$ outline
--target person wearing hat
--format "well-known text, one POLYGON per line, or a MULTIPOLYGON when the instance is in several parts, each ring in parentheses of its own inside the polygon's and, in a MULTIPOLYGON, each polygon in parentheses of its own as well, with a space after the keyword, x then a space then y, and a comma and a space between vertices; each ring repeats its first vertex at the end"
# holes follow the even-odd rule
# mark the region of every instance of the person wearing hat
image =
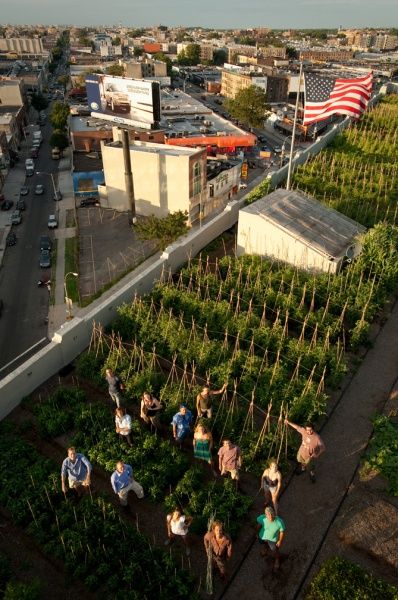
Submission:
POLYGON ((278 570, 280 563, 280 557, 279 550, 284 537, 285 527, 284 521, 280 517, 275 515, 275 511, 272 507, 268 506, 264 509, 264 513, 257 518, 257 526, 259 533, 259 543, 265 545, 262 555, 266 557, 268 548, 274 558, 274 563, 273 570, 278 570))
POLYGON ((173 431, 173 436, 176 442, 181 446, 184 440, 191 434, 192 414, 185 404, 181 404, 179 408, 179 412, 175 414, 171 422, 173 431))

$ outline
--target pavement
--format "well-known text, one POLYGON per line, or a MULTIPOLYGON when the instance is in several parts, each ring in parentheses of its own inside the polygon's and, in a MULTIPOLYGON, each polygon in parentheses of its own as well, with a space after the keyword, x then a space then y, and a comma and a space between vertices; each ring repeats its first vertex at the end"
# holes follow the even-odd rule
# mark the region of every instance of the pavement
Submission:
MULTIPOLYGON (((271 571, 272 565, 261 558, 259 545, 253 532, 253 542, 243 559, 239 569, 219 598, 230 600, 249 598, 253 600, 295 600, 304 597, 304 591, 315 571, 314 565, 320 552, 324 549, 330 529, 344 507, 348 494, 356 484, 355 478, 361 458, 372 433, 372 420, 376 412, 381 412, 396 390, 398 374, 398 348, 396 341, 398 334, 398 303, 396 303, 386 324, 379 332, 372 347, 366 354, 360 366, 340 396, 326 423, 320 432, 327 450, 317 462, 317 482, 313 485, 306 474, 299 477, 293 476, 283 494, 280 503, 279 514, 286 524, 286 534, 282 549, 284 557, 279 572, 274 576, 271 571)), ((398 529, 398 509, 395 508, 395 522, 382 524, 389 537, 398 529)), ((339 554, 344 554, 344 544, 340 543, 337 550, 339 554)), ((299 437, 295 430, 290 435, 299 437)))

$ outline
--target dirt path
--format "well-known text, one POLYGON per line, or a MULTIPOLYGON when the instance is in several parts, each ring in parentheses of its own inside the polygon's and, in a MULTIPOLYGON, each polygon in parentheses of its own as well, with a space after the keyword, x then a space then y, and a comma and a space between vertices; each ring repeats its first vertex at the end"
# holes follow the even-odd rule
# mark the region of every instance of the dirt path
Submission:
MULTIPOLYGON (((260 555, 260 549, 253 530, 253 544, 245 556, 240 568, 219 597, 225 600, 237 600, 244 597, 253 600, 295 600, 303 597, 305 587, 314 573, 313 566, 319 553, 324 549, 327 536, 337 518, 349 491, 358 483, 355 478, 360 459, 372 432, 372 419, 376 412, 382 411, 397 381, 398 371, 398 303, 396 303, 386 324, 377 337, 373 347, 366 355, 362 363, 321 432, 327 449, 317 465, 317 483, 312 485, 306 475, 291 480, 280 502, 280 515, 286 523, 286 535, 283 551, 286 556, 277 575, 271 574, 271 565, 264 562, 260 555)), ((398 526, 398 509, 392 504, 395 525, 388 523, 391 532, 398 526)), ((345 545, 335 543, 335 551, 341 553, 345 545)))

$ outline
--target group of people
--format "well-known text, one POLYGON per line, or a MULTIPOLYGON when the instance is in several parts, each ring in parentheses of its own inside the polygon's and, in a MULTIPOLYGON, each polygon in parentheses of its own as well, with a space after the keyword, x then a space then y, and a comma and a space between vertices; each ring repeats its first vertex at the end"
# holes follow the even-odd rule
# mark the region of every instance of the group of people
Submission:
MULTIPOLYGON (((276 460, 271 458, 261 477, 260 488, 264 494, 264 512, 257 517, 258 540, 263 547, 262 552, 264 556, 270 553, 274 561, 273 568, 278 569, 280 562, 280 550, 285 534, 285 523, 278 514, 278 500, 282 486, 282 476, 276 460)), ((173 437, 180 446, 192 436, 194 457, 209 464, 214 475, 218 475, 213 462, 213 441, 211 432, 201 419, 193 431, 193 415, 184 403, 171 421, 173 437)), ((310 422, 303 427, 286 419, 284 423, 297 431, 301 436, 301 444, 298 450, 296 474, 300 475, 308 470, 311 483, 315 483, 315 460, 325 451, 325 445, 310 422)), ((62 490, 66 494, 66 477, 70 487, 80 498, 85 487, 90 486, 91 480, 92 466, 86 457, 71 447, 61 469, 62 490)), ((214 521, 210 531, 204 535, 204 545, 207 554, 223 579, 227 576, 226 564, 232 555, 232 542, 220 521, 214 521)), ((144 491, 141 485, 134 479, 132 467, 118 460, 111 476, 111 485, 123 508, 129 510, 128 495, 133 490, 138 498, 144 498, 144 491)), ((109 369, 106 371, 110 397, 116 403, 115 420, 116 433, 128 444, 132 445, 131 435, 132 419, 122 406, 120 390, 124 388, 118 377, 109 369)), ((238 483, 242 462, 241 449, 230 440, 226 438, 217 452, 219 473, 223 476, 229 476, 238 483)), ((176 509, 166 517, 167 538, 164 545, 168 545, 179 539, 183 542, 188 556, 190 552, 189 529, 192 519, 176 509)), ((141 397, 140 417, 156 431, 160 428, 159 413, 162 404, 147 391, 141 397)), ((198 395, 196 402, 198 418, 208 420, 212 418, 212 395, 223 393, 227 389, 225 384, 220 390, 213 391, 206 385, 198 395)))

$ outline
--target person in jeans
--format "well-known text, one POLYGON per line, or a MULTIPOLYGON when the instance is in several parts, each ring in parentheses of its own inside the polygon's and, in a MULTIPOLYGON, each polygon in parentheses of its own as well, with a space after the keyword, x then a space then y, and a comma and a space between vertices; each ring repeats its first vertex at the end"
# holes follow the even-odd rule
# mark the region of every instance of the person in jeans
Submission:
POLYGON ((221 475, 230 474, 232 479, 238 481, 239 479, 239 470, 241 466, 242 462, 241 451, 239 447, 235 445, 228 439, 224 439, 222 447, 218 450, 219 462, 219 468, 221 475))
POLYGON ((131 490, 135 492, 136 496, 141 500, 144 496, 144 492, 142 487, 133 477, 133 471, 131 466, 118 460, 115 471, 111 474, 111 484, 114 492, 119 498, 121 506, 127 509, 128 507, 128 494, 131 490))
POLYGON ((119 378, 109 367, 106 371, 106 380, 108 384, 108 391, 111 398, 116 404, 117 407, 120 407, 122 402, 121 392, 124 388, 123 384, 119 378))
POLYGON ((225 382, 223 386, 220 390, 211 390, 209 386, 204 386, 201 392, 197 395, 196 402, 196 406, 198 418, 204 417, 210 419, 212 418, 212 401, 211 396, 223 393, 226 389, 227 385, 225 382))
POLYGON ((221 579, 225 580, 227 578, 226 563, 232 556, 232 543, 230 537, 224 532, 223 525, 220 521, 214 521, 211 530, 204 535, 204 544, 207 555, 211 554, 212 563, 217 567, 220 574, 221 579))
POLYGON ((172 420, 173 436, 176 442, 181 446, 183 442, 191 433, 192 413, 188 409, 185 404, 180 404, 179 412, 175 414, 172 420))
POLYGON ((194 518, 183 515, 179 509, 175 509, 172 513, 167 515, 166 519, 166 523, 168 539, 165 541, 165 545, 169 545, 176 539, 180 539, 184 543, 186 550, 186 555, 190 557, 190 552, 188 532, 191 523, 194 518))
POLYGON ((149 424, 154 427, 156 432, 160 428, 159 413, 162 407, 160 402, 148 392, 144 392, 141 399, 140 413, 140 417, 144 420, 145 423, 149 424))
POLYGON ((91 464, 83 454, 77 453, 74 447, 69 447, 67 451, 67 458, 64 459, 61 470, 61 485, 63 493, 66 494, 66 478, 68 478, 69 488, 74 490, 77 496, 81 497, 84 487, 90 487, 92 467, 91 464))
POLYGON ((318 458, 325 450, 325 445, 321 438, 314 430, 312 423, 306 423, 304 428, 285 419, 285 423, 297 431, 302 437, 302 441, 299 449, 297 453, 297 457, 298 467, 296 473, 299 475, 304 473, 308 468, 311 482, 315 484, 315 467, 314 460, 318 458))
MULTIPOLYGON (((278 569, 280 564, 280 557, 279 550, 284 537, 285 525, 282 519, 276 515, 272 507, 268 506, 264 509, 264 514, 257 517, 257 526, 259 533, 259 540, 260 544, 266 544, 274 557, 274 570, 278 569)), ((267 549, 265 547, 262 553, 263 557, 267 555, 267 549)))
POLYGON ((121 407, 117 407, 115 413, 115 425, 116 433, 119 434, 120 439, 126 441, 129 446, 132 446, 131 436, 132 422, 131 416, 126 413, 126 409, 121 407))

